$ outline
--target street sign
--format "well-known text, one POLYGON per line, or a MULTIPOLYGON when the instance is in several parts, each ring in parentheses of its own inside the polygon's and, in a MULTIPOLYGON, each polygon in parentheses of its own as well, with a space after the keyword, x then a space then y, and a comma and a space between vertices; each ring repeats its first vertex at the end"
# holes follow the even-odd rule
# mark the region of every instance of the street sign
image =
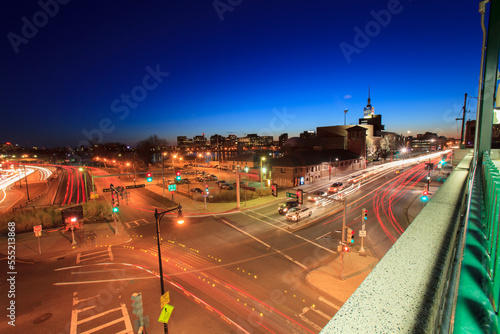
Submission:
POLYGON ((110 188, 107 188, 103 189, 103 192, 110 192, 113 190, 110 188))
POLYGON ((168 323, 170 317, 174 308, 172 305, 166 304, 162 309, 162 311, 158 320, 158 322, 168 323))
POLYGON ((145 184, 137 184, 139 185, 134 185, 126 186, 126 189, 131 189, 140 188, 144 188, 145 186, 145 184))
POLYGON ((240 185, 240 188, 243 189, 244 189, 255 192, 256 190, 256 188, 247 186, 245 185, 240 185))
POLYGON ((37 225, 33 226, 34 233, 35 232, 41 232, 42 230, 42 225, 37 225))
POLYGON ((366 230, 359 230, 359 237, 366 237, 366 230))
POLYGON ((176 184, 169 184, 168 187, 168 191, 172 191, 170 192, 176 191, 176 184))
POLYGON ((170 302, 169 291, 168 291, 163 295, 161 297, 161 307, 163 308, 170 302))
POLYGON ((286 195, 286 197, 297 198, 297 195, 295 193, 291 193, 287 192, 286 195))

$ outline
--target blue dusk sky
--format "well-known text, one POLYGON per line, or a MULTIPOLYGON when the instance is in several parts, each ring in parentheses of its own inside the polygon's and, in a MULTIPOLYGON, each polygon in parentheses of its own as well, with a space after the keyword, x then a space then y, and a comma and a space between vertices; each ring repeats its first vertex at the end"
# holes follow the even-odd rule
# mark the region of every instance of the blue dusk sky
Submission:
MULTIPOLYGON (((2 60, 0 141, 40 147, 75 146, 93 137, 103 142, 119 141, 131 146, 155 133, 175 145, 177 136, 247 134, 272 135, 276 139, 284 131, 291 137, 316 127, 343 124, 345 108, 347 124, 357 124, 367 103, 368 87, 371 86, 371 101, 376 114, 381 114, 386 131, 413 135, 429 131, 450 137, 460 138, 460 117, 465 93, 477 97, 482 35, 477 1, 379 0, 326 1, 262 0, 104 1, 49 0, 31 1, 6 0, 1 2, 2 60)), ((476 98, 470 98, 466 119, 475 119, 476 98)))

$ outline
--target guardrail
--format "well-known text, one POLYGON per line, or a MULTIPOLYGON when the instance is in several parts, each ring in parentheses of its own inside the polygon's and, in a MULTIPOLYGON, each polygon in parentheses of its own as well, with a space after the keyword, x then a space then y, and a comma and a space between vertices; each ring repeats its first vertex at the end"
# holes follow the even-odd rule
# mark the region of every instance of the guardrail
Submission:
POLYGON ((482 167, 477 169, 478 173, 475 175, 469 208, 469 213, 467 221, 467 232, 461 268, 460 280, 454 320, 454 333, 499 333, 499 320, 498 316, 500 293, 500 254, 498 249, 500 202, 500 171, 486 151, 483 155, 482 167))

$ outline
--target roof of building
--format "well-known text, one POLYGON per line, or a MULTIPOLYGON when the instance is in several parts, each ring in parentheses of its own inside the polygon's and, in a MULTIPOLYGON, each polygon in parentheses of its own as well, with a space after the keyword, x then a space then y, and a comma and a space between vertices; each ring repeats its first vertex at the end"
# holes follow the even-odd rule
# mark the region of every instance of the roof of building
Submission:
POLYGON ((293 167, 317 165, 324 163, 331 162, 335 162, 337 158, 339 160, 337 161, 354 160, 362 158, 353 152, 341 149, 334 149, 330 150, 324 150, 320 151, 308 150, 304 150, 296 151, 291 154, 281 158, 271 159, 267 162, 270 166, 283 167, 293 167))

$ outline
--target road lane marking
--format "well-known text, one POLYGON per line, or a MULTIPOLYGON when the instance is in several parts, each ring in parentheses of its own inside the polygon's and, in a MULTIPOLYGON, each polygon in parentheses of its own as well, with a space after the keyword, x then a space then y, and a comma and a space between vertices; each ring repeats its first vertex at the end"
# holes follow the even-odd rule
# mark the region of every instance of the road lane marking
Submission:
POLYGON ((156 276, 148 276, 146 277, 133 277, 117 279, 96 280, 92 281, 86 281, 66 282, 61 282, 53 283, 53 285, 58 286, 70 285, 81 284, 86 284, 101 283, 106 282, 125 281, 130 280, 147 279, 156 278, 156 276))
POLYGON ((323 302, 328 305, 337 310, 338 310, 342 307, 333 303, 321 296, 319 298, 319 301, 323 302))
POLYGON ((325 313, 315 308, 313 308, 309 309, 315 312, 323 317, 328 320, 330 320, 334 317, 328 315, 325 313))
POLYGON ((264 245, 269 249, 271 249, 277 253, 283 256, 290 261, 301 267, 306 270, 308 269, 306 266, 290 257, 279 250, 275 248, 272 247, 263 241, 237 227, 221 218, 217 218, 226 224, 251 238, 260 243, 264 245))
POLYGON ((336 254, 336 252, 329 249, 312 241, 307 239, 288 230, 274 225, 262 220, 257 217, 255 217, 246 213, 242 213, 250 217, 268 225, 272 227, 280 229, 282 231, 292 235, 309 243, 310 243, 315 246, 323 249, 333 254, 336 254))
POLYGON ((114 261, 114 258, 112 253, 111 248, 112 247, 108 246, 108 251, 109 257, 111 261, 114 261))
POLYGON ((321 329, 323 328, 317 325, 313 322, 307 318, 302 314, 299 314, 300 319, 316 330, 319 331, 323 330, 321 329))
POLYGON ((232 224, 221 218, 218 219, 223 222, 229 226, 235 229, 249 237, 262 244, 268 248, 271 248, 271 246, 261 240, 257 238, 245 231, 237 227, 232 224))

